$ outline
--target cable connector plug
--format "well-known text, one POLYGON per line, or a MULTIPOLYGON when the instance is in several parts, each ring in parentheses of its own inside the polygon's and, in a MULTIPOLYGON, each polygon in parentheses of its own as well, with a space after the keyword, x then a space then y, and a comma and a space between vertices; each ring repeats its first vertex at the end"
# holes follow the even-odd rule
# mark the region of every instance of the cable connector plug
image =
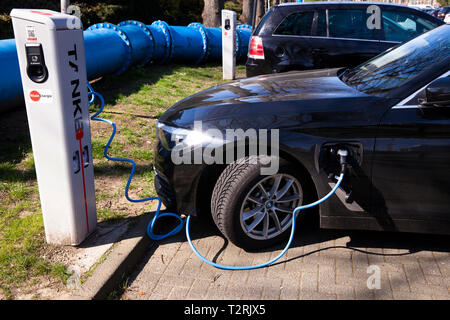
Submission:
POLYGON ((348 150, 344 149, 339 149, 337 153, 338 154, 340 158, 341 172, 342 173, 344 172, 346 168, 348 163, 347 164, 348 150))

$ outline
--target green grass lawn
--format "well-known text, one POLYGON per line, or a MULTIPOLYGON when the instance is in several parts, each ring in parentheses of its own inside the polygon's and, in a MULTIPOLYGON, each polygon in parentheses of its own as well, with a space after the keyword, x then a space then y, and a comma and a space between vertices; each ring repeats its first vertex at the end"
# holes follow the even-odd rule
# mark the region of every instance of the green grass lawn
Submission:
MULTIPOLYGON (((66 265, 47 258, 56 246, 46 244, 30 139, 27 126, 25 109, 23 107, 3 115, 0 120, 0 299, 15 299, 19 288, 33 288, 33 284, 44 279, 49 279, 63 286, 69 276, 66 265)), ((173 65, 160 66, 155 65, 134 69, 121 76, 108 76, 93 82, 93 88, 105 97, 106 105, 101 117, 114 121, 117 126, 117 134, 109 152, 110 156, 132 158, 137 164, 136 174, 130 189, 130 196, 137 198, 155 196, 153 183, 154 173, 152 168, 154 135, 154 127, 158 117, 175 102, 199 91, 223 82, 221 65, 215 64, 196 66, 173 65)), ((123 194, 131 166, 127 164, 111 162, 103 158, 103 149, 111 133, 109 124, 92 121, 91 125, 98 221, 114 221, 136 216, 149 211, 148 204, 133 204, 126 201, 123 194)), ((245 77, 245 66, 239 65, 237 69, 237 77, 245 77)), ((97 110, 98 106, 93 105, 91 111, 97 110)))

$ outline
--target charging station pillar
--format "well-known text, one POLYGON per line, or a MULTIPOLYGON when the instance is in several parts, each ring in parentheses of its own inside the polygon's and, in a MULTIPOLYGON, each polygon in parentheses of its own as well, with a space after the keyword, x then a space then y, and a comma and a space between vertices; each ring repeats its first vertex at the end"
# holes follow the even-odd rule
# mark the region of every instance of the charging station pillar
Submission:
POLYGON ((48 243, 64 245, 78 245, 95 229, 97 221, 91 139, 84 41, 81 21, 74 16, 48 10, 13 9, 11 13, 22 82, 35 165, 46 237, 48 243))
POLYGON ((236 12, 229 10, 222 10, 222 50, 223 76, 223 80, 235 80, 236 55, 236 12))

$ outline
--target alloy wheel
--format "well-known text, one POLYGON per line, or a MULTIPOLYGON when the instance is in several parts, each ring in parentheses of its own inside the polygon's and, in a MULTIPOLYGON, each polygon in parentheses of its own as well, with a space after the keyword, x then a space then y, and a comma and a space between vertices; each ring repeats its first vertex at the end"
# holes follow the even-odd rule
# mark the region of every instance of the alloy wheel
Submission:
POLYGON ((299 182, 296 178, 288 174, 283 173, 267 177, 259 181, 248 193, 244 199, 240 212, 240 220, 241 226, 246 235, 254 239, 261 240, 266 240, 274 238, 289 228, 292 222, 292 214, 295 208, 302 204, 303 196, 303 191, 299 182))

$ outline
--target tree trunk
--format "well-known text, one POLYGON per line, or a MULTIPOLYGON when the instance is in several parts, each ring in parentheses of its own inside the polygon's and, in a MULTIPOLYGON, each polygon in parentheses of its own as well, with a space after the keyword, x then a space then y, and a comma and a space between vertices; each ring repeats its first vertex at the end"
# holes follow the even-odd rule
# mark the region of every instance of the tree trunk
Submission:
POLYGON ((252 24, 252 20, 253 6, 254 0, 243 0, 242 9, 242 13, 239 20, 241 22, 239 23, 251 25, 252 24))
POLYGON ((255 22, 255 26, 257 26, 261 20, 265 13, 265 1, 263 0, 256 0, 254 1, 256 8, 256 13, 255 22))
POLYGON ((221 11, 224 7, 224 4, 225 0, 204 0, 204 9, 202 14, 203 24, 207 27, 220 27, 221 23, 221 11))

